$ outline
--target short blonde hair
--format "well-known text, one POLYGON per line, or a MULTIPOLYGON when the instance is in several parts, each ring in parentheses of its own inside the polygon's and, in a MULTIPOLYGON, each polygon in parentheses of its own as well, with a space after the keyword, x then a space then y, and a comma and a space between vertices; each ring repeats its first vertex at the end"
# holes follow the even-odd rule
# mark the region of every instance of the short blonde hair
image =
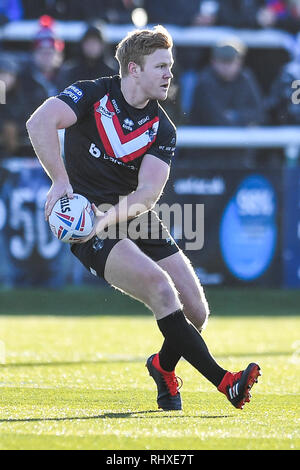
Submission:
POLYGON ((133 62, 143 68, 144 64, 144 57, 153 53, 158 49, 170 49, 173 45, 173 40, 167 29, 160 25, 156 25, 152 30, 145 29, 143 30, 136 30, 129 32, 125 38, 121 40, 117 47, 115 56, 119 64, 121 77, 128 75, 128 63, 133 62))

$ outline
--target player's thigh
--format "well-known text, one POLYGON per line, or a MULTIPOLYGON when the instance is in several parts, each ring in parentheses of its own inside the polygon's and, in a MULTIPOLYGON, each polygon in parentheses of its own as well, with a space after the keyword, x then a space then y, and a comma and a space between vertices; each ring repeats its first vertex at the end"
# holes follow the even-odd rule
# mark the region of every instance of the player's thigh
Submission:
POLYGON ((118 289, 143 302, 153 311, 157 318, 161 318, 167 314, 171 313, 181 307, 176 290, 172 281, 165 271, 158 266, 154 261, 145 254, 129 239, 124 239, 115 244, 109 254, 105 265, 104 276, 105 280, 111 285, 118 289))
POLYGON ((183 305, 184 312, 188 319, 194 324, 196 328, 200 329, 204 326, 209 314, 209 309, 203 288, 189 260, 183 252, 180 251, 157 262, 157 264, 165 270, 170 276, 174 283, 180 299, 183 305))

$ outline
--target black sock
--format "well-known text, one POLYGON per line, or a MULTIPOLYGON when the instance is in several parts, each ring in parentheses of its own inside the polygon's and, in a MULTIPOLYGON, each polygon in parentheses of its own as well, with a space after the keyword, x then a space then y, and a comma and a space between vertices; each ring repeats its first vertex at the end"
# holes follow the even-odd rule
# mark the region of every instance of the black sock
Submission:
MULTIPOLYGON (((202 337, 196 329, 192 325, 188 323, 182 311, 179 310, 157 321, 160 330, 170 346, 170 351, 173 355, 176 350, 178 358, 179 353, 194 367, 211 382, 217 387, 219 385, 227 371, 219 366, 209 352, 207 347, 202 337)), ((164 368, 162 363, 160 367, 164 368)), ((162 355, 164 356, 166 352, 162 355)))
POLYGON ((178 349, 178 345, 174 345, 172 340, 171 342, 169 338, 165 338, 161 349, 159 353, 159 361, 160 365, 165 371, 169 371, 170 372, 174 370, 181 357, 181 353, 178 349))

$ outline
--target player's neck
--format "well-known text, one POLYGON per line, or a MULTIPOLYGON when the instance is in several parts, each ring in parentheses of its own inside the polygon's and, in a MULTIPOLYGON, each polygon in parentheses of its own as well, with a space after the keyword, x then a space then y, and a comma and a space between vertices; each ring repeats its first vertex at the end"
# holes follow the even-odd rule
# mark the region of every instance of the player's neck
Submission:
POLYGON ((125 77, 121 79, 121 91, 126 102, 133 107, 140 109, 144 108, 147 104, 148 104, 149 100, 139 88, 137 85, 125 77))

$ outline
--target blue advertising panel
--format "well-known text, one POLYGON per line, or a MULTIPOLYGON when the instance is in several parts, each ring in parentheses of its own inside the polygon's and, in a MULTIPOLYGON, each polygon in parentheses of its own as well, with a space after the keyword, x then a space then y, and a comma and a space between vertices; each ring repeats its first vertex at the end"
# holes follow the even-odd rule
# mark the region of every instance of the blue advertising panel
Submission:
POLYGON ((274 187, 266 177, 259 174, 253 174, 244 178, 239 185, 235 193, 228 203, 223 214, 220 226, 220 243, 222 255, 227 266, 233 275, 242 280, 247 281, 251 281, 259 278, 268 268, 273 259, 277 244, 278 230, 276 218, 277 209, 276 198, 276 193, 274 187))
POLYGON ((178 238, 178 229, 172 232, 180 247, 184 250, 191 261, 201 282, 208 285, 237 285, 280 286, 282 282, 281 247, 281 232, 280 217, 282 201, 282 170, 264 170, 256 171, 244 169, 220 170, 182 167, 174 168, 163 199, 170 204, 176 202, 184 208, 191 204, 195 206, 202 204, 204 209, 203 227, 197 227, 204 232, 204 240, 202 247, 196 250, 186 249, 188 245, 184 237, 178 238))
POLYGON ((300 168, 286 168, 284 178, 285 198, 283 216, 283 267, 284 287, 300 287, 300 168))

